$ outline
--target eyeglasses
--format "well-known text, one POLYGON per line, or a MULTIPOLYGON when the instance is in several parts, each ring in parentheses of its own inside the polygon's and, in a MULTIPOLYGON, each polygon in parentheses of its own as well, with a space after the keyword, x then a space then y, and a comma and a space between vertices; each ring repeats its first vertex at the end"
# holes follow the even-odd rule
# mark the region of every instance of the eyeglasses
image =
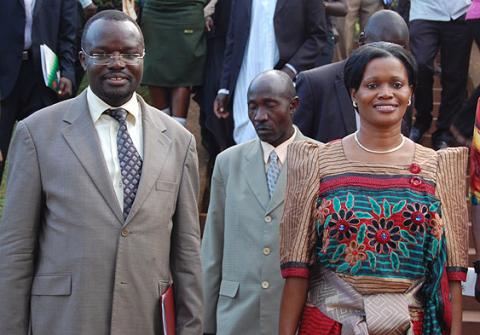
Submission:
POLYGON ((82 48, 82 52, 89 58, 93 61, 92 62, 98 65, 107 65, 114 60, 119 59, 126 64, 131 65, 135 65, 139 64, 145 55, 145 50, 143 50, 142 54, 135 53, 129 54, 93 54, 89 54, 82 48))

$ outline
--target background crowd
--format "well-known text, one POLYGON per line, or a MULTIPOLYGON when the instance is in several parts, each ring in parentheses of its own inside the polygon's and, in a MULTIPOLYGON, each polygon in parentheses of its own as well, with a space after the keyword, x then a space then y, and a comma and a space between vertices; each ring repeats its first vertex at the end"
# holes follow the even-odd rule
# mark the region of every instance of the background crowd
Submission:
MULTIPOLYGON (((8 158, 8 152, 15 124, 43 108, 81 94, 95 69, 87 66, 86 58, 107 63, 120 58, 130 65, 143 62, 140 91, 148 103, 185 128, 192 98, 200 108, 201 140, 209 155, 210 203, 202 248, 204 305, 203 332, 207 334, 256 334, 259 328, 264 333, 294 334, 301 319, 300 334, 313 334, 316 326, 326 327, 325 334, 340 334, 342 325, 356 324, 359 335, 369 327, 397 327, 400 334, 411 326, 411 334, 438 333, 446 329, 460 335, 461 307, 456 297, 446 308, 444 291, 450 289, 454 298, 459 294, 458 280, 465 280, 466 262, 465 242, 466 230, 466 204, 462 204, 466 150, 446 148, 471 145, 480 86, 467 91, 472 43, 480 44, 480 1, 459 0, 397 1, 367 0, 188 0, 95 1, 89 0, 13 0, 0 3, 0 184, 8 158), (363 324, 349 314, 340 323, 335 312, 325 316, 322 304, 333 296, 312 296, 318 287, 348 284, 366 296, 377 292, 363 276, 371 276, 386 283, 384 293, 395 294, 421 286, 430 298, 423 306, 409 300, 396 325, 363 324), (102 55, 86 44, 85 24, 94 14, 109 9, 122 10, 138 23, 144 38, 144 50, 138 50, 138 45, 126 47, 117 55, 102 55), (366 73, 379 73, 369 67, 378 58, 397 59, 392 63, 374 63, 392 76, 382 80, 388 82, 393 77, 404 86, 402 93, 391 93, 396 105, 402 112, 397 120, 381 123, 368 113, 368 99, 360 84, 366 73), (46 44, 58 55, 60 73, 56 92, 44 85, 39 45, 46 44), (442 86, 438 117, 433 117, 435 75, 442 86), (318 260, 329 270, 305 269, 313 263, 314 250, 322 250, 325 257, 318 260), (418 145, 429 131, 433 150, 446 149, 441 155, 418 145), (331 182, 331 189, 312 189, 311 177, 331 182), (375 221, 374 216, 398 216, 403 230, 387 221, 375 221), (413 283, 411 266, 428 275, 426 281, 413 283), (412 223, 416 214, 433 223, 423 230, 412 223), (393 178, 404 187, 394 196, 385 178, 393 178), (362 212, 363 217, 353 218, 359 203, 369 204, 372 213, 362 212), (325 234, 350 240, 330 246, 325 234), (428 245, 429 261, 416 260, 414 254, 422 254, 428 245), (414 157, 405 175, 399 168, 410 156, 414 157), (309 138, 329 145, 294 144, 309 138), (290 143, 289 171, 294 177, 287 182, 287 147, 290 143), (304 201, 315 206, 315 215, 308 206, 302 213, 298 209, 304 201), (446 321, 439 316, 451 307, 453 318, 446 321), (365 239, 378 257, 361 249, 365 239), (356 187, 346 190, 353 182, 343 175, 355 175, 356 187), (436 199, 444 206, 442 223, 436 199), (286 277, 283 302, 279 300, 284 281, 286 277), (315 232, 308 225, 314 220, 318 224, 315 232), (389 153, 376 163, 377 154, 389 153), (282 239, 278 234, 283 214, 282 239), (333 141, 344 138, 342 148, 333 141), (301 311, 306 300, 311 309, 301 311), (370 269, 359 267, 368 260, 370 269), (347 264, 350 274, 342 276, 347 264), (362 71, 355 67, 364 61, 362 71)), ((188 146, 186 179, 192 178, 196 162, 183 129, 178 134, 188 146)), ((126 221, 136 194, 128 205, 120 187, 116 191, 126 221)), ((181 312, 184 319, 201 303, 197 301, 181 312)), ((138 160, 142 161, 143 147, 133 135, 132 145, 139 147, 138 160)), ((24 125, 17 135, 27 142, 30 136, 24 125)), ((156 189, 161 191, 172 185, 156 180, 156 189)), ((193 195, 196 187, 194 180, 185 187, 193 195)), ((386 299, 387 304, 407 298, 403 296, 386 299)), ((144 165, 142 176, 146 176, 151 165, 144 165)), ((109 80, 131 80, 120 75, 109 80)), ((196 242, 191 240, 191 249, 195 255, 196 242)), ((175 162, 181 166, 181 156, 175 156, 175 162)), ((480 236, 476 236, 477 251, 480 247, 480 236)), ((166 174, 176 172, 172 164, 166 174)), ((348 299, 364 299, 354 294, 348 299)))

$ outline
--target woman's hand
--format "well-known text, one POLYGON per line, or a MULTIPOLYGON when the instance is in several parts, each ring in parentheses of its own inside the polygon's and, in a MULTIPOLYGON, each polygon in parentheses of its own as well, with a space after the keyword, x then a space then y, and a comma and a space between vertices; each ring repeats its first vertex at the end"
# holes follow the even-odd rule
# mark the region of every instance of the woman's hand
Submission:
POLYGON ((309 279, 294 277, 286 278, 282 296, 279 323, 279 335, 295 335, 297 330, 302 311, 306 301, 309 279))
POLYGON ((462 335, 462 296, 461 285, 460 281, 451 281, 449 282, 451 298, 452 314, 452 319, 451 330, 450 335, 462 335))

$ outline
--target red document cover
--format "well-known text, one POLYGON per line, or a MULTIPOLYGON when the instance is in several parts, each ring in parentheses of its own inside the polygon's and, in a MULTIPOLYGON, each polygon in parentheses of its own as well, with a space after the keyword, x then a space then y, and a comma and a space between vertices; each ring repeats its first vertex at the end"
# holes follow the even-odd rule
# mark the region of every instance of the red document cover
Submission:
POLYGON ((175 335, 175 328, 176 324, 175 319, 174 296, 174 290, 171 284, 166 291, 161 295, 161 310, 163 325, 163 335, 175 335))

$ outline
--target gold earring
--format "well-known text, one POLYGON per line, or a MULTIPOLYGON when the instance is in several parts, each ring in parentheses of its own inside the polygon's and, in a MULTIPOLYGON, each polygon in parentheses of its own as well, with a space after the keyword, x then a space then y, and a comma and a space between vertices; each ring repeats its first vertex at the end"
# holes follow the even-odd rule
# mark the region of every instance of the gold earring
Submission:
POLYGON ((412 102, 411 99, 412 98, 409 98, 407 106, 410 106, 412 102))
POLYGON ((353 101, 352 104, 355 109, 358 108, 357 102, 355 101, 353 101))

